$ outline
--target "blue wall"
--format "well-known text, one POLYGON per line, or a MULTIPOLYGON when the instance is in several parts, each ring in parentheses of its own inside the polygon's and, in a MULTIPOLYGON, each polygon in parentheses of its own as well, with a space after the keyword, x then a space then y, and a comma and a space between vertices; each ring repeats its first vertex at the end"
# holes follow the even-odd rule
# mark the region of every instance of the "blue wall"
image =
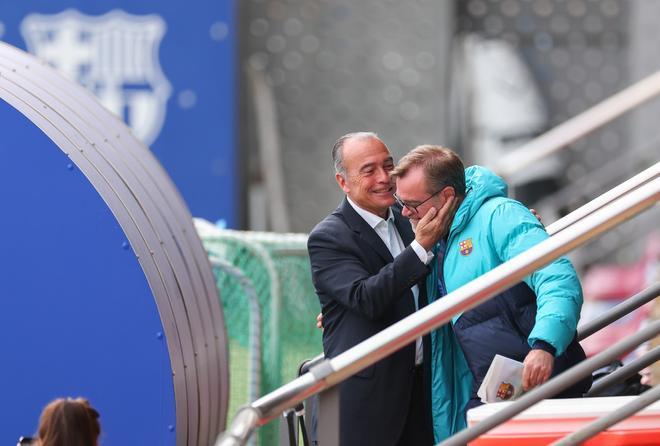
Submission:
MULTIPOLYGON (((145 94, 147 98, 158 89, 167 99, 162 108, 150 107, 144 116, 147 121, 164 112, 163 125, 146 142, 177 185, 193 215, 214 221, 223 219, 229 228, 238 226, 238 188, 240 183, 236 144, 236 77, 235 72, 236 22, 234 0, 197 0, 189 3, 171 0, 98 0, 92 1, 22 0, 0 3, 0 39, 20 48, 27 49, 54 64, 62 64, 61 51, 45 51, 43 43, 61 48, 63 38, 61 22, 56 15, 68 9, 71 16, 78 14, 83 22, 96 21, 97 26, 77 25, 71 27, 73 44, 93 47, 92 55, 83 55, 74 61, 74 78, 98 94, 109 83, 107 65, 105 70, 99 66, 104 57, 154 68, 149 74, 131 78, 127 68, 113 67, 122 88, 106 89, 106 94, 113 91, 125 99, 136 92, 145 94), (123 14, 132 16, 129 21, 139 17, 162 21, 165 31, 160 44, 154 42, 157 58, 145 54, 121 56, 116 48, 99 50, 97 34, 107 30, 109 18, 123 14), (38 32, 27 30, 26 24, 35 19, 38 14, 41 20, 49 23, 38 32), (163 78, 157 79, 154 72, 162 73, 163 78)), ((118 114, 134 127, 135 109, 118 106, 118 114)), ((10 128, 3 127, 2 139, 15 140, 10 128)), ((127 26, 118 25, 119 33, 126 32, 127 26)), ((76 52, 63 51, 70 56, 76 52)))
POLYGON ((102 442, 106 446, 136 444, 175 444, 175 405, 170 360, 157 307, 142 270, 120 227, 102 199, 69 158, 26 118, 0 99, 0 120, 3 130, 11 128, 11 138, 0 137, 0 200, 2 204, 0 265, 0 391, 2 398, 0 444, 15 444, 19 436, 35 433, 39 414, 45 404, 58 396, 87 397, 101 414, 102 442))

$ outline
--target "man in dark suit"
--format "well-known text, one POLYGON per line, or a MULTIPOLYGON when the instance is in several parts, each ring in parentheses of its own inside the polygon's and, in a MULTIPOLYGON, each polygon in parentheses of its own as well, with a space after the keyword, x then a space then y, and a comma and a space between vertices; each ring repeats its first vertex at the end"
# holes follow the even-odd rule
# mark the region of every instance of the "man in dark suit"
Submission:
MULTIPOLYGON (((313 281, 322 306, 324 352, 327 357, 334 357, 412 313, 425 303, 424 280, 429 271, 427 266, 433 257, 430 250, 446 231, 451 200, 439 211, 434 208, 418 222, 414 235, 408 221, 403 218, 398 209, 392 208, 394 187, 390 174, 395 164, 385 144, 373 133, 362 132, 345 135, 336 142, 332 151, 337 182, 346 195, 339 207, 315 227, 309 236, 308 247, 311 263, 313 281)), ((358 373, 340 385, 340 438, 342 446, 359 445, 427 445, 433 443, 429 394, 423 370, 424 348, 421 339, 358 373)))

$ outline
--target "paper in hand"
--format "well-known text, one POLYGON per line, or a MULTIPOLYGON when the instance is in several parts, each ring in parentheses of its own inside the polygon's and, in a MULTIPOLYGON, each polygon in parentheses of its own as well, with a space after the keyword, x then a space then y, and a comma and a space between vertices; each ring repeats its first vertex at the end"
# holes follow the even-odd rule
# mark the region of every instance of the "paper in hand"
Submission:
POLYGON ((500 355, 495 356, 477 393, 483 403, 488 403, 514 400, 523 393, 522 384, 522 377, 523 365, 522 363, 500 355))

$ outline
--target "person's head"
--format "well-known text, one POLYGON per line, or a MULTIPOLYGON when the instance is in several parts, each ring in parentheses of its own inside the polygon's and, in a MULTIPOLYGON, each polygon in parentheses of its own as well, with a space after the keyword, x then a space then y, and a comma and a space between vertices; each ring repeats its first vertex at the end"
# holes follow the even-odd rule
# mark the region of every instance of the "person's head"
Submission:
POLYGON ((49 403, 42 412, 39 424, 37 446, 97 446, 100 433, 99 414, 89 403, 85 398, 72 399, 59 398, 49 403))
POLYGON ((391 174, 396 179, 396 196, 402 207, 402 214, 410 219, 414 228, 417 223, 428 211, 432 206, 439 210, 449 198, 453 196, 460 200, 465 196, 465 175, 463 162, 457 154, 451 150, 440 146, 430 145, 422 145, 415 148, 403 157, 391 174))
POLYGON ((375 133, 367 132, 358 132, 345 135, 338 139, 333 146, 332 155, 336 173, 335 177, 339 185, 346 195, 360 207, 384 218, 387 214, 389 206, 394 204, 393 194, 394 190, 390 173, 394 167, 394 161, 388 149, 375 133))

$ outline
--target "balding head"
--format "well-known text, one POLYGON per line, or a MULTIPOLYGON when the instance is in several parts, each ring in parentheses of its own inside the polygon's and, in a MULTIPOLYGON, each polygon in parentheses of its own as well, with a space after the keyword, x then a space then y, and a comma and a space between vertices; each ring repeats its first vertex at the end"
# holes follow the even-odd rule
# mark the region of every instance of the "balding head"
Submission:
POLYGON ((389 207, 394 203, 393 193, 394 189, 390 173, 395 166, 391 154, 383 142, 373 133, 362 132, 347 135, 339 139, 335 146, 335 163, 337 167, 335 178, 344 193, 356 204, 361 208, 386 219, 389 207))
POLYGON ((332 150, 332 156, 335 172, 343 176, 347 173, 343 161, 343 148, 346 141, 353 139, 375 139, 382 142, 376 133, 372 132, 352 132, 340 137, 334 144, 332 150))

